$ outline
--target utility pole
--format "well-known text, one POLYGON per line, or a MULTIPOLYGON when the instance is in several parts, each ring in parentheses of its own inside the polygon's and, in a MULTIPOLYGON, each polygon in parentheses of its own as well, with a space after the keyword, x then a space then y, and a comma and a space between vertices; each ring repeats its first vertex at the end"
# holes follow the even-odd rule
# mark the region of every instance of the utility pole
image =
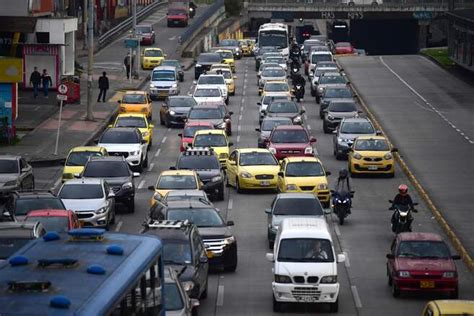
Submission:
POLYGON ((87 15, 88 9, 88 0, 83 0, 82 13, 83 11, 83 32, 84 36, 83 41, 83 50, 87 49, 87 29, 88 13, 87 15))
POLYGON ((136 28, 137 24, 137 0, 132 0, 132 6, 133 26, 133 38, 137 39, 138 41, 138 48, 136 49, 135 60, 135 69, 137 77, 138 78, 140 63, 140 57, 141 51, 140 44, 140 40, 137 36, 136 28))
POLYGON ((86 121, 92 121, 94 120, 92 108, 93 102, 92 92, 93 88, 92 86, 93 66, 94 34, 94 0, 89 0, 89 5, 88 10, 89 10, 87 23, 88 29, 87 33, 88 37, 88 61, 87 84, 87 106, 86 121))

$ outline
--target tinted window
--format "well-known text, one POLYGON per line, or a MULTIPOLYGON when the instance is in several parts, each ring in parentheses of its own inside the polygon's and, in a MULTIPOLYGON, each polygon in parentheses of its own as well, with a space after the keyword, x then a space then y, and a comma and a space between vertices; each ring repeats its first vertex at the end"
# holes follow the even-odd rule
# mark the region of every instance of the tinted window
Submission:
POLYGON ((194 141, 194 146, 197 147, 220 147, 227 146, 227 142, 225 137, 224 135, 208 134, 209 135, 203 134, 205 135, 196 135, 194 141))
POLYGON ((334 255, 333 257, 331 242, 326 239, 310 239, 297 238, 293 239, 282 239, 280 243, 278 255, 278 262, 334 262, 334 255))
POLYGON ((165 264, 188 264, 192 262, 192 258, 190 245, 188 241, 184 240, 169 240, 163 239, 163 260, 165 264))
POLYGON ((280 69, 275 69, 269 68, 271 69, 267 69, 262 72, 262 76, 265 77, 284 77, 286 76, 286 72, 284 70, 280 69))
MULTIPOLYGON (((188 117, 191 119, 219 119, 223 118, 222 112, 218 109, 202 109, 194 108, 189 112, 188 117)), ((206 127, 207 130, 210 127, 206 127)))
POLYGON ((188 126, 184 129, 183 134, 183 136, 189 138, 193 138, 196 131, 205 129, 209 129, 212 127, 206 126, 188 126))
POLYGON ((66 166, 84 166, 89 158, 90 157, 99 157, 103 155, 99 152, 89 152, 85 151, 87 152, 72 152, 68 157, 66 162, 66 166))
POLYGON ((342 76, 335 76, 331 75, 327 76, 326 75, 322 77, 321 77, 319 81, 320 84, 345 84, 346 82, 344 77, 342 76))
POLYGON ((157 187, 159 189, 196 189, 197 185, 195 177, 190 175, 191 176, 173 175, 164 175, 159 178, 159 181, 157 187))
POLYGON ((164 304, 165 302, 166 311, 171 311, 180 310, 184 308, 184 306, 180 291, 179 290, 176 283, 165 283, 164 288, 164 304))
POLYGON ((158 70, 153 72, 151 81, 174 81, 176 80, 175 73, 174 71, 166 70, 158 70))
POLYGON ((127 127, 146 128, 147 126, 146 119, 142 117, 119 117, 116 122, 115 127, 127 127))
POLYGON ((274 92, 284 92, 289 91, 289 89, 288 84, 284 83, 275 83, 269 82, 271 83, 266 83, 264 89, 265 91, 274 92))
POLYGON ((229 51, 222 51, 218 53, 223 57, 221 58, 228 59, 232 59, 233 57, 233 53, 229 51))
POLYGON ((104 197, 104 194, 102 186, 98 184, 65 184, 62 188, 58 196, 63 199, 100 199, 104 197))
POLYGON ((240 156, 239 165, 243 166, 254 165, 278 165, 278 163, 274 156, 270 153, 264 152, 254 152, 252 153, 241 153, 240 156))
POLYGON ((168 101, 168 105, 171 107, 191 107, 195 105, 196 105, 196 101, 191 97, 187 98, 169 98, 168 101))
POLYGON ((102 162, 96 161, 92 162, 89 162, 86 167, 83 174, 84 177, 95 177, 99 178, 116 177, 126 177, 130 176, 130 171, 128 165, 125 161, 104 161, 102 162))
POLYGON ((288 47, 288 35, 286 31, 269 30, 267 31, 260 31, 259 34, 259 45, 262 46, 274 46, 278 48, 284 48, 288 47))
POLYGON ((277 57, 269 57, 265 59, 266 62, 280 64, 285 64, 286 62, 283 58, 277 57))
POLYGON ((197 84, 200 85, 202 84, 207 85, 205 84, 212 85, 224 85, 225 83, 225 81, 223 77, 219 76, 200 76, 200 77, 197 84))
POLYGON ((171 15, 186 15, 186 11, 184 9, 182 10, 175 9, 173 10, 168 10, 168 14, 171 15))
POLYGON ((274 131, 271 138, 271 142, 274 143, 308 143, 309 141, 308 136, 306 132, 302 130, 278 130, 274 131))
POLYGON ((325 174, 321 165, 319 162, 293 162, 287 164, 286 171, 285 175, 288 177, 301 177, 305 176, 309 177, 314 176, 324 176, 325 174))
POLYGON ((19 173, 19 169, 17 160, 0 160, 0 173, 19 173))
POLYGON ((189 169, 193 170, 202 169, 219 169, 219 162, 216 156, 209 156, 201 155, 199 156, 182 156, 179 160, 177 167, 179 169, 189 169))
POLYGON ((59 198, 21 198, 16 200, 15 209, 15 215, 20 216, 25 215, 29 212, 33 210, 55 209, 59 209, 64 210, 65 206, 59 198))
POLYGON ((136 32, 139 33, 151 33, 152 31, 152 27, 150 26, 136 26, 136 32))
POLYGON ((389 147, 388 143, 384 140, 378 139, 361 139, 357 140, 354 146, 355 151, 356 150, 367 151, 388 151, 389 147))
POLYGON ((321 205, 317 199, 318 198, 279 198, 276 202, 273 209, 273 215, 288 215, 311 216, 320 216, 324 215, 321 205))
POLYGON ((325 98, 352 98, 352 94, 349 88, 328 88, 330 89, 326 89, 324 95, 325 98))
POLYGON ((169 66, 176 67, 180 67, 180 65, 178 61, 176 60, 163 60, 161 64, 163 66, 169 66))
POLYGON ((39 217, 33 216, 28 216, 25 220, 25 221, 32 222, 41 222, 46 231, 67 232, 68 230, 68 226, 69 222, 68 217, 64 216, 37 216, 39 217))
POLYGON ((125 94, 122 99, 122 103, 131 104, 142 104, 146 103, 147 99, 146 101, 145 95, 141 94, 125 94))
POLYGON ((429 259, 446 259, 450 258, 450 252, 447 246, 444 242, 440 241, 402 241, 399 246, 397 254, 398 257, 422 258, 429 259))
POLYGON ((144 52, 144 56, 147 57, 163 57, 163 52, 160 50, 147 50, 144 52))
POLYGON ((275 127, 281 125, 293 125, 292 121, 290 119, 280 120, 266 120, 264 119, 262 123, 261 130, 264 131, 270 131, 275 127))
POLYGON ((350 134, 374 134, 375 132, 374 128, 373 128, 372 124, 366 121, 367 122, 344 122, 341 126, 340 131, 341 133, 350 134))
POLYGON ((357 109, 354 103, 344 102, 331 102, 328 108, 328 111, 333 112, 353 112, 357 111, 357 109))
POLYGON ((216 88, 217 89, 213 89, 209 88, 210 89, 196 89, 195 93, 194 91, 194 96, 197 97, 220 97, 221 95, 220 90, 216 88))
POLYGON ((140 142, 140 139, 138 133, 136 133, 134 129, 129 131, 123 130, 109 129, 104 132, 99 141, 99 143, 108 144, 114 144, 112 143, 121 144, 135 144, 140 142))
POLYGON ((299 112, 298 108, 296 104, 292 102, 272 102, 269 106, 267 110, 272 113, 297 113, 299 112))
POLYGON ((274 101, 277 100, 288 100, 288 97, 286 96, 265 96, 262 101, 263 104, 269 104, 274 101))
POLYGON ((222 57, 218 54, 201 54, 198 59, 197 63, 220 63, 222 59, 222 57))
POLYGON ((220 46, 224 47, 226 46, 230 47, 234 46, 234 47, 239 45, 238 41, 237 40, 227 39, 226 40, 222 40, 220 43, 220 46))
POLYGON ((168 220, 188 220, 193 223, 198 227, 220 227, 224 226, 224 222, 215 209, 173 209, 168 211, 168 220))
POLYGON ((332 56, 329 54, 313 54, 312 57, 312 64, 317 64, 318 62, 325 61, 332 61, 332 56))
POLYGON ((0 237, 0 259, 6 259, 15 253, 30 241, 30 239, 18 238, 10 238, 0 237))

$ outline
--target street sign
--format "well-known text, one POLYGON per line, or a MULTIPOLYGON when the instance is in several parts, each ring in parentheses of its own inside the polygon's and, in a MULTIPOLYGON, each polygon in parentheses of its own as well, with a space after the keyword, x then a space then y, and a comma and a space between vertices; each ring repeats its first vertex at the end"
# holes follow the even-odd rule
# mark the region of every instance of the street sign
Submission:
POLYGON ((67 101, 67 95, 63 94, 57 94, 57 100, 62 101, 67 101))
POLYGON ((126 48, 130 48, 134 49, 138 47, 138 43, 139 43, 138 39, 134 38, 128 38, 126 39, 125 40, 125 46, 126 48))
POLYGON ((66 95, 68 91, 68 89, 67 85, 63 84, 62 84, 58 86, 58 92, 61 94, 66 95))

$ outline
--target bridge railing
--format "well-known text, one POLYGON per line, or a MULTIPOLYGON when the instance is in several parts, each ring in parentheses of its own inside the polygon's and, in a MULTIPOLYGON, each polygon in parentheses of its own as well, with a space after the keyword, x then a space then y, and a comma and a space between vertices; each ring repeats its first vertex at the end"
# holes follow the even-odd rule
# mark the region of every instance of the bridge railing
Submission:
MULTIPOLYGON (((434 7, 432 6, 446 7, 447 9, 450 0, 246 0, 251 4, 286 4, 296 6, 306 5, 325 6, 329 6, 333 7, 337 6, 346 7, 365 7, 369 6, 374 7, 392 7, 415 6, 427 6, 434 7)), ((460 6, 464 6, 467 0, 455 0, 455 5, 456 3, 460 6)))

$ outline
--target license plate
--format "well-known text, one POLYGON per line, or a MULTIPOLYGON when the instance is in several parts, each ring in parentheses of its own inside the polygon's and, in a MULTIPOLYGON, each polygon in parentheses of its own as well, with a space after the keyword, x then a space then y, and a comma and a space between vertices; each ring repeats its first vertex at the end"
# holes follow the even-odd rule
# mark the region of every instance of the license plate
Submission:
POLYGON ((261 186, 269 186, 270 184, 270 182, 268 181, 262 181, 260 182, 261 186))
POLYGON ((435 286, 435 285, 434 281, 420 281, 420 288, 434 288, 435 286))
POLYGON ((298 296, 300 297, 295 297, 298 301, 303 302, 317 302, 317 299, 315 297, 309 296, 298 296))
POLYGON ((368 166, 368 170, 376 170, 379 168, 376 166, 368 166))
POLYGON ((174 24, 178 24, 179 22, 180 21, 175 21, 177 20, 173 21, 174 24))
POLYGON ((169 94, 166 92, 159 92, 159 96, 166 96, 169 94))

